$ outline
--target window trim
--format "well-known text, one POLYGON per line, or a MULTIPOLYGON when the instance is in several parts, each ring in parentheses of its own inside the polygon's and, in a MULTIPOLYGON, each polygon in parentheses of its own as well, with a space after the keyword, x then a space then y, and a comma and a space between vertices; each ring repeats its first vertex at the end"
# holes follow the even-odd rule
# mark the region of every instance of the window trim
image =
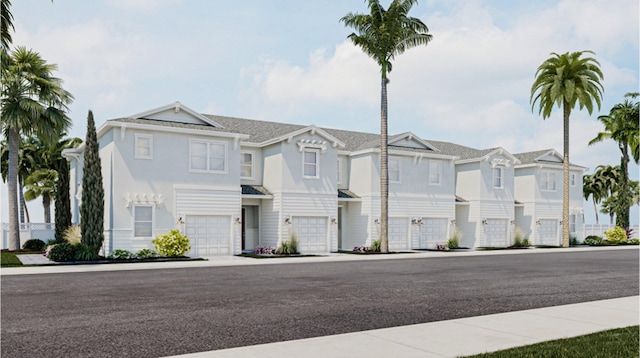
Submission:
MULTIPOLYGON (((146 204, 136 204, 132 206, 132 238, 135 240, 144 240, 153 239, 154 235, 155 227, 155 206, 146 204), (136 222, 138 222, 136 219, 136 209, 139 207, 149 207, 151 210, 151 236, 136 236, 136 222)), ((142 222, 149 222, 147 221, 139 221, 142 222)))
POLYGON ((336 184, 342 184, 342 174, 343 158, 337 158, 337 173, 336 184))
POLYGON ((541 191, 550 192, 556 192, 557 190, 557 184, 555 179, 555 175, 556 173, 552 171, 541 171, 540 176, 540 189, 541 191), (550 181, 550 176, 553 175, 553 181, 550 181), (553 183, 553 189, 550 188, 550 183, 553 183))
POLYGON ((301 162, 302 160, 302 177, 305 179, 319 179, 320 177, 320 150, 318 149, 306 148, 302 150, 301 162), (306 175, 305 172, 305 165, 309 165, 312 163, 306 163, 305 159, 306 153, 315 153, 315 156, 316 160, 314 164, 315 164, 315 174, 314 176, 306 175))
POLYGON ((504 173, 505 171, 503 166, 497 166, 493 168, 492 169, 493 182, 492 185, 494 189, 504 189, 504 173), (499 178, 500 181, 499 186, 496 186, 496 178, 499 178), (497 172, 501 173, 500 174, 499 177, 495 177, 497 172))
POLYGON ((134 138, 134 158, 137 159, 153 159, 153 135, 149 134, 147 134, 135 133, 134 138), (139 154, 138 149, 138 140, 142 138, 146 138, 149 139, 149 155, 143 155, 139 154))
POLYGON ((189 141, 189 154, 188 158, 189 164, 189 172, 196 173, 224 174, 228 174, 228 143, 223 141, 208 140, 191 138, 189 141), (192 169, 192 145, 195 143, 204 143, 207 145, 206 162, 207 168, 209 168, 210 162, 210 148, 211 144, 219 145, 223 145, 224 149, 224 170, 198 169, 192 169))
POLYGON ((253 151, 241 151, 240 154, 240 178, 243 179, 249 179, 254 180, 255 178, 255 152, 253 151), (242 169, 244 165, 246 165, 243 161, 245 153, 251 155, 251 161, 250 165, 251 171, 251 176, 244 176, 242 175, 243 171, 242 169))
POLYGON ((441 186, 442 184, 443 167, 442 162, 441 160, 435 160, 431 159, 429 160, 428 173, 428 184, 430 185, 437 186, 441 186), (435 165, 437 164, 436 169, 437 167, 438 175, 438 181, 436 182, 432 182, 432 164, 435 165))
POLYGON ((388 163, 387 167, 388 173, 389 174, 390 174, 390 169, 389 171, 390 166, 389 164, 392 160, 397 161, 398 165, 398 170, 397 168, 398 174, 398 179, 397 181, 393 180, 391 180, 391 176, 389 175, 389 181, 390 184, 401 184, 402 182, 402 162, 400 157, 388 157, 388 163))

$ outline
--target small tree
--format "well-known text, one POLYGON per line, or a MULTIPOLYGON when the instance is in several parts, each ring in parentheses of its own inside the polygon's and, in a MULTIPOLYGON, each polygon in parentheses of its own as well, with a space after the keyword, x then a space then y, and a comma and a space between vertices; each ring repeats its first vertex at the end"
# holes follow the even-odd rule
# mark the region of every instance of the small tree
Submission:
POLYGON ((72 223, 71 216, 69 189, 70 191, 69 182, 69 165, 65 159, 59 162, 57 185, 55 203, 55 237, 58 241, 63 237, 65 230, 70 227, 72 223))
POLYGON ((95 125, 92 111, 89 111, 84 156, 84 163, 82 185, 82 203, 80 208, 82 244, 92 248, 98 252, 102 245, 104 238, 104 192, 101 168, 101 161, 99 155, 99 150, 95 125))

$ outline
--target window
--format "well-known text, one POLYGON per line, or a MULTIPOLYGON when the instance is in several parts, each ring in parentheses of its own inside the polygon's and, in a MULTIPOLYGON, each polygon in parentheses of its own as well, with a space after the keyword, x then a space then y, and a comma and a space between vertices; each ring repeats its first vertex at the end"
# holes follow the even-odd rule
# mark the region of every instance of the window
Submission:
POLYGON ((315 150, 303 150, 303 177, 308 178, 319 178, 318 167, 318 157, 319 151, 315 150))
POLYGON ((153 207, 144 205, 133 205, 134 231, 134 238, 149 238, 153 237, 153 207))
POLYGON ((577 186, 576 185, 576 175, 577 174, 574 173, 570 174, 570 185, 573 187, 577 186))
POLYGON ((429 160, 429 184, 432 185, 439 185, 441 184, 442 172, 442 161, 436 160, 429 160))
POLYGON ((226 173, 226 151, 227 153, 226 143, 209 141, 191 140, 190 143, 190 170, 195 171, 199 171, 219 173, 226 173))
POLYGON ((135 159, 153 159, 153 136, 151 135, 135 134, 135 159))
POLYGON ((401 181, 401 167, 400 160, 397 158, 389 158, 388 161, 388 168, 389 182, 392 183, 400 183, 401 181))
POLYGON ((503 188, 503 176, 504 168, 502 167, 495 167, 497 168, 493 168, 493 187, 496 188, 503 188))
POLYGON ((541 179, 540 183, 541 187, 541 190, 546 191, 556 191, 556 186, 555 173, 551 172, 541 172, 541 179))
POLYGON ((576 231, 576 216, 575 214, 571 214, 569 217, 569 229, 571 233, 575 233, 576 231))
POLYGON ((249 152, 241 152, 241 177, 244 178, 249 178, 253 179, 253 153, 249 152))
POLYGON ((342 164, 342 159, 339 158, 337 161, 337 184, 341 184, 342 182, 341 168, 342 164))

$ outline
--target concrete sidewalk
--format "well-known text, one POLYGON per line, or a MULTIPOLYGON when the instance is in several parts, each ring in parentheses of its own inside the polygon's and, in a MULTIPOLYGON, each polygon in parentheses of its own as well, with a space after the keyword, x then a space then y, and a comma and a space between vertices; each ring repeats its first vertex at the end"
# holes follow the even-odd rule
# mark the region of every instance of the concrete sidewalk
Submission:
POLYGON ((455 357, 490 352, 552 340, 578 336, 610 329, 626 327, 640 324, 639 312, 640 296, 628 297, 498 314, 382 329, 259 345, 175 356, 183 358, 196 358, 303 357, 307 358, 322 357, 455 357))
POLYGON ((83 264, 79 265, 55 264, 42 255, 18 255, 24 264, 43 265, 41 266, 13 267, 1 268, 0 276, 11 275, 40 274, 109 271, 187 268, 254 265, 267 265, 289 263, 311 263, 349 261, 389 260, 408 259, 433 258, 448 258, 472 256, 511 255, 553 253, 575 253, 583 250, 596 251, 623 250, 640 250, 640 246, 604 246, 602 247, 549 248, 534 248, 519 250, 485 250, 457 252, 427 251, 417 251, 384 255, 361 255, 337 253, 314 257, 267 258, 261 259, 233 256, 203 257, 207 260, 190 261, 98 264, 83 264))

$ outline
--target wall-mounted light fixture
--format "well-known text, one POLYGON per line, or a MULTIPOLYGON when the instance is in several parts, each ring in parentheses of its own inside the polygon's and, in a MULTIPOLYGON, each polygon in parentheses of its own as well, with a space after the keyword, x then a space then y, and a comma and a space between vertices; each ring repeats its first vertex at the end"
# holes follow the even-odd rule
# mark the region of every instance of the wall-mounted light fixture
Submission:
POLYGON ((534 223, 537 225, 541 225, 541 220, 538 220, 534 223))
POLYGON ((512 225, 516 224, 515 223, 515 220, 511 220, 510 223, 512 225))
POLYGON ((240 216, 236 215, 234 215, 234 223, 236 224, 240 224, 242 223, 241 220, 240 216))
POLYGON ((285 214, 284 220, 284 224, 287 225, 291 224, 291 220, 290 216, 286 215, 285 214))
POLYGON ((184 223, 183 217, 181 215, 179 216, 178 216, 176 224, 179 225, 183 225, 184 223))
POLYGON ((336 225, 337 223, 337 218, 335 217, 331 217, 331 223, 332 225, 336 225))
POLYGON ((456 219, 452 219, 451 222, 452 225, 455 225, 456 223, 456 219))
POLYGON ((374 220, 374 224, 380 224, 380 222, 378 218, 375 218, 374 220))
POLYGON ((482 225, 487 225, 488 224, 488 220, 487 219, 483 219, 482 221, 482 225))

